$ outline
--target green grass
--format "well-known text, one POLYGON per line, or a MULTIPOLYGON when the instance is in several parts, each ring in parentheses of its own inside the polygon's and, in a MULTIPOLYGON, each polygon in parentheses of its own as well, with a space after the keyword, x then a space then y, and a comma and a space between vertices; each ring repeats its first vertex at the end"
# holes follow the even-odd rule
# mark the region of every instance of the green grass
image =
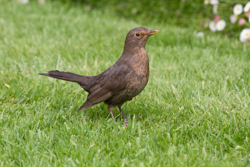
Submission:
POLYGON ((250 68, 249 45, 222 36, 207 36, 198 39, 194 30, 170 26, 166 24, 143 25, 116 17, 107 12, 92 11, 88 13, 78 6, 74 8, 58 3, 48 3, 44 5, 39 5, 35 2, 24 5, 17 4, 10 2, 0 2, 0 136, 0 166, 249 166, 250 144, 249 140, 250 136, 250 68), (37 73, 56 69, 86 75, 94 75, 101 72, 116 62, 122 52, 125 36, 129 30, 140 26, 144 26, 150 29, 159 29, 160 33, 150 37, 146 46, 150 61, 151 70, 149 83, 143 92, 132 100, 123 105, 123 109, 129 120, 128 128, 123 127, 122 119, 117 108, 114 112, 117 122, 113 122, 105 105, 101 104, 80 112, 76 111, 85 101, 87 94, 76 84, 38 76, 37 73))

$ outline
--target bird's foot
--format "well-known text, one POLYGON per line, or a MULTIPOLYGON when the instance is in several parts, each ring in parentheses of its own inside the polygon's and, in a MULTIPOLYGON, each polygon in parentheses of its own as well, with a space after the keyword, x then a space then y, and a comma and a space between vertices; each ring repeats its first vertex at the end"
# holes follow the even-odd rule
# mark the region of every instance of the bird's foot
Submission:
POLYGON ((125 127, 127 127, 128 123, 128 121, 125 121, 125 125, 124 123, 125 127))

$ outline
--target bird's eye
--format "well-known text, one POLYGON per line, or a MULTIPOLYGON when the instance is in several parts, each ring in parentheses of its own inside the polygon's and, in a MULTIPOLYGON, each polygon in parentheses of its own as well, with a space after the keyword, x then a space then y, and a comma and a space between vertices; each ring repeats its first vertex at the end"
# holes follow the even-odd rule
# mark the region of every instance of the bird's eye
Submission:
POLYGON ((136 36, 140 36, 140 33, 136 33, 136 36))

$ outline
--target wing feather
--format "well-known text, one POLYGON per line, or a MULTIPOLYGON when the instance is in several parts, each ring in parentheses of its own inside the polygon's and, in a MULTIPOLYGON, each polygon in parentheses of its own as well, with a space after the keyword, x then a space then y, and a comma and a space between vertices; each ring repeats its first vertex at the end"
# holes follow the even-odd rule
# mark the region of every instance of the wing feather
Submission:
POLYGON ((89 94, 87 98, 87 100, 79 109, 79 110, 88 108, 93 106, 104 101, 105 101, 113 96, 113 95, 118 93, 126 87, 128 83, 126 79, 127 79, 127 75, 131 72, 130 68, 126 65, 119 65, 115 64, 102 73, 98 75, 97 75, 95 80, 88 90, 89 94))

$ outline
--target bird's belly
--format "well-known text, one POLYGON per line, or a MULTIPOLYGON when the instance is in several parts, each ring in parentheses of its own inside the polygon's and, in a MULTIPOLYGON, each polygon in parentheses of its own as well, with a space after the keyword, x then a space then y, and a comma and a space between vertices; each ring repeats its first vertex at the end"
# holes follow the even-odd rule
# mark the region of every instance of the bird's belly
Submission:
POLYGON ((127 87, 118 93, 112 96, 112 97, 105 101, 105 103, 115 105, 122 105, 124 102, 132 100, 132 98, 136 96, 142 92, 142 91, 145 87, 148 81, 148 76, 141 76, 133 79, 133 81, 128 84, 127 87))

